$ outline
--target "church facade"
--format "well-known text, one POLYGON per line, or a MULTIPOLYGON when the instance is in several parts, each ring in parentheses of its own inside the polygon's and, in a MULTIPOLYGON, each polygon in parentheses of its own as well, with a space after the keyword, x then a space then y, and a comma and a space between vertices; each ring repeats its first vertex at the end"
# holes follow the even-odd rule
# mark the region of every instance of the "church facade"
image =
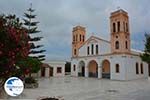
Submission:
POLYGON ((71 69, 71 75, 74 76, 90 77, 99 78, 105 78, 113 80, 130 80, 144 78, 148 78, 148 64, 142 61, 140 57, 142 53, 142 52, 136 50, 132 50, 130 47, 130 34, 129 21, 129 17, 127 12, 121 9, 118 10, 110 14, 110 41, 105 40, 95 36, 92 36, 87 39, 85 38, 86 36, 86 31, 85 27, 79 26, 74 27, 72 33, 72 48, 71 69))

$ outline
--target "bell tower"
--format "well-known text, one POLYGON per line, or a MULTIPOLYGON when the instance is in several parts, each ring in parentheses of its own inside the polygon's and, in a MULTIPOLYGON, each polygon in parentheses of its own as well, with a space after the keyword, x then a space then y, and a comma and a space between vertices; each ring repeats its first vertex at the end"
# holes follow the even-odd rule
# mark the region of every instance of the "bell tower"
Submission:
POLYGON ((111 52, 114 53, 130 53, 130 35, 129 24, 129 20, 128 13, 121 9, 120 9, 116 11, 111 13, 110 18, 110 24, 111 40, 111 52))
POLYGON ((72 57, 77 57, 79 52, 80 51, 78 51, 80 46, 85 42, 85 36, 86 32, 85 27, 79 26, 77 26, 73 28, 72 35, 72 57))

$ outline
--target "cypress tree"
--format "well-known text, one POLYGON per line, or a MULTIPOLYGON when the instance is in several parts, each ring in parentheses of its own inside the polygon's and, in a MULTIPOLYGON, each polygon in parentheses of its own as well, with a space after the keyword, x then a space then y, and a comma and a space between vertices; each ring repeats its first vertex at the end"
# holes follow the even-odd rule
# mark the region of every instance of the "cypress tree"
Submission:
POLYGON ((150 64, 150 34, 145 34, 146 39, 145 43, 145 47, 144 54, 141 55, 142 60, 150 64))
POLYGON ((32 3, 31 6, 26 10, 28 11, 24 13, 24 17, 26 17, 22 20, 24 20, 24 24, 27 30, 28 35, 29 37, 29 41, 31 45, 30 48, 30 52, 29 52, 31 57, 36 58, 37 58, 41 61, 45 60, 45 55, 41 54, 47 50, 40 50, 38 49, 44 46, 42 45, 35 45, 36 42, 41 40, 43 37, 33 36, 37 33, 40 33, 39 29, 38 31, 38 26, 36 25, 40 22, 36 21, 35 20, 37 15, 35 15, 33 14, 35 10, 32 8, 32 3))

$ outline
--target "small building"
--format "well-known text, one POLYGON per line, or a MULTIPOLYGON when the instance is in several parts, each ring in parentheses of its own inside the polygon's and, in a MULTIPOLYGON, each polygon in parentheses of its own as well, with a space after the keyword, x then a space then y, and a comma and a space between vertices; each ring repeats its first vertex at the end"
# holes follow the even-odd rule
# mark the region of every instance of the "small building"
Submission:
POLYGON ((42 77, 48 77, 55 76, 53 77, 60 76, 64 76, 65 74, 65 66, 66 62, 64 61, 49 61, 45 63, 44 62, 43 66, 42 66, 40 71, 39 72, 39 76, 42 77))

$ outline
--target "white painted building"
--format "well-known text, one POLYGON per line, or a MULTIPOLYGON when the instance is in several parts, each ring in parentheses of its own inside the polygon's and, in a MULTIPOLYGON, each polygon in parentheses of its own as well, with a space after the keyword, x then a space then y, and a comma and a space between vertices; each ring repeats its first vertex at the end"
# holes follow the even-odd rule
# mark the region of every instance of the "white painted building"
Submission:
POLYGON ((44 77, 48 77, 55 76, 53 77, 64 76, 65 74, 65 66, 66 62, 64 61, 58 61, 54 60, 56 61, 47 61, 45 65, 43 66, 39 72, 39 76, 44 77))
POLYGON ((132 50, 130 47, 130 37, 129 20, 128 13, 121 9, 111 13, 110 18, 110 33, 111 37, 110 41, 105 40, 98 37, 92 36, 86 40, 85 38, 86 36, 86 32, 85 28, 81 26, 77 26, 73 28, 72 35, 73 40, 72 41, 72 49, 71 68, 71 75, 74 76, 92 77, 103 78, 109 78, 113 80, 130 80, 144 78, 148 78, 148 64, 142 61, 140 57, 141 56, 142 52, 136 50, 132 50))

